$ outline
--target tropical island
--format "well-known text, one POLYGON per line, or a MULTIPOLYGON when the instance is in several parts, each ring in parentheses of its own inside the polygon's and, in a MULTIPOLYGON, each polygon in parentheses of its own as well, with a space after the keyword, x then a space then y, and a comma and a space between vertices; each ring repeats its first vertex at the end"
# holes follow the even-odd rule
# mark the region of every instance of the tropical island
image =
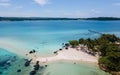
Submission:
POLYGON ((88 52, 94 56, 98 53, 99 57, 98 63, 100 68, 105 71, 108 72, 112 73, 114 75, 119 75, 120 73, 120 59, 119 61, 120 57, 120 38, 116 37, 115 35, 107 34, 102 34, 99 38, 95 39, 89 39, 91 38, 85 39, 81 38, 81 39, 78 40, 80 41, 74 40, 69 41, 70 45, 72 45, 72 47, 75 47, 79 45, 79 44, 86 45, 87 45, 89 51, 88 52))
MULTIPOLYGON (((100 67, 103 71, 111 73, 113 75, 120 75, 120 38, 113 34, 106 34, 98 33, 101 35, 97 38, 86 38, 88 39, 81 38, 77 40, 71 40, 66 43, 62 43, 62 47, 59 49, 53 52, 53 55, 47 56, 42 56, 34 49, 28 52, 28 51, 23 53, 20 49, 21 53, 20 52, 18 53, 24 57, 24 61, 20 67, 26 67, 26 69, 32 65, 32 68, 34 68, 34 70, 30 71, 30 75, 34 75, 38 72, 41 71, 43 66, 46 67, 51 63, 62 61, 63 62, 72 62, 73 64, 82 63, 80 62, 94 64, 100 67)), ((22 68, 18 68, 17 73, 24 71, 22 69, 22 68)), ((5 44, 0 44, 3 45, 5 47, 9 46, 5 44)), ((15 51, 14 48, 12 52, 16 52, 16 49, 15 51)), ((11 64, 11 62, 7 62, 7 64, 11 64)), ((88 30, 92 32, 94 31, 90 30, 88 30)), ((18 49, 17 53, 19 51, 18 49)), ((95 30, 94 32, 96 33, 95 30)))
MULTIPOLYGON (((63 48, 60 49, 54 52, 55 55, 54 56, 46 57, 37 57, 37 60, 35 57, 35 60, 40 61, 42 63, 46 63, 56 61, 60 61, 64 60, 62 61, 69 60, 76 61, 93 63, 98 64, 101 69, 112 74, 113 75, 120 75, 120 38, 116 36, 113 34, 103 34, 98 38, 93 39, 89 38, 85 39, 81 38, 78 40, 70 40, 69 43, 65 43, 63 48)), ((74 64, 76 63, 75 61, 74 64)))
MULTIPOLYGON (((42 69, 39 67, 42 67, 42 65, 46 66, 46 68, 48 64, 49 66, 49 63, 57 62, 61 61, 65 62, 63 61, 73 62, 73 64, 76 64, 82 62, 87 63, 94 64, 100 67, 103 71, 111 73, 113 75, 120 75, 120 59, 119 61, 120 57, 120 38, 113 34, 100 34, 100 37, 92 39, 90 38, 86 38, 88 39, 81 38, 77 40, 71 40, 66 43, 62 43, 63 47, 53 52, 53 55, 49 56, 41 56, 37 51, 33 49, 32 51, 29 51, 29 53, 22 53, 22 56, 23 54, 25 58, 25 62, 23 62, 23 64, 26 68, 27 67, 31 65, 35 65, 34 68, 34 70, 30 72, 30 75, 35 75, 37 71, 38 72, 39 68, 40 68, 40 72, 42 69)), ((18 69, 17 72, 21 72, 22 69, 18 69)), ((9 62, 8 62, 9 64, 11 63, 9 62)))
POLYGON ((120 18, 116 17, 98 17, 84 18, 62 18, 48 17, 0 17, 0 21, 33 21, 46 20, 92 20, 105 21, 110 21, 108 20, 113 21, 120 20, 120 18))

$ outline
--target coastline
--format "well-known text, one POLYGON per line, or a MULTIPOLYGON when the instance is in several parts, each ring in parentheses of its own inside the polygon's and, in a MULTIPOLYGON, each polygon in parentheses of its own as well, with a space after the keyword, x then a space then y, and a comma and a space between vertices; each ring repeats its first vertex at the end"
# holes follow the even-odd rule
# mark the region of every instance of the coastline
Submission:
POLYGON ((79 50, 74 49, 76 48, 67 48, 69 49, 65 49, 57 51, 57 54, 53 55, 55 56, 44 57, 40 57, 40 56, 35 60, 41 62, 42 63, 46 63, 60 61, 69 61, 80 62, 84 62, 97 64, 98 62, 98 57, 93 56, 81 51, 81 49, 79 50))
POLYGON ((70 48, 66 49, 64 48, 61 50, 57 50, 57 54, 54 54, 54 51, 53 54, 51 52, 51 56, 41 56, 40 53, 37 52, 33 54, 29 54, 29 50, 24 50, 24 53, 23 50, 20 49, 16 47, 10 43, 6 41, 5 43, 5 41, 1 41, 0 43, 0 47, 5 49, 11 52, 16 54, 21 57, 31 59, 33 59, 33 62, 40 61, 40 63, 49 63, 59 61, 69 61, 82 62, 93 63, 97 64, 98 62, 98 57, 93 56, 88 54, 84 52, 83 53, 81 49, 78 50, 74 48, 70 48))
MULTIPOLYGON (((44 66, 49 65, 53 63, 53 64, 59 62, 75 64, 79 64, 84 63, 82 64, 86 63, 84 64, 90 64, 88 65, 95 64, 93 65, 98 66, 96 59, 97 61, 97 56, 94 60, 94 57, 84 52, 83 53, 80 49, 79 51, 74 48, 70 48, 66 49, 65 48, 61 50, 58 50, 58 55, 54 54, 54 51, 52 55, 51 53, 51 56, 41 56, 39 52, 31 53, 31 55, 29 51, 28 51, 24 53, 23 51, 16 47, 14 49, 13 47, 11 48, 7 48, 12 46, 9 46, 5 44, 2 44, 2 46, 0 42, 0 45, 9 51, 16 54, 21 58, 23 58, 24 63, 23 61, 22 64, 20 63, 12 63, 14 64, 18 64, 13 66, 14 67, 15 67, 20 64, 21 66, 22 67, 23 67, 22 65, 24 65, 25 61, 24 59, 28 59, 28 60, 32 59, 31 64, 30 62, 31 66, 30 65, 31 69, 29 70, 27 72, 26 68, 25 70, 27 74, 31 71, 30 70, 32 70, 32 66, 38 61, 40 62, 40 65, 44 66), (48 61, 46 62, 44 62, 44 60, 47 58, 48 61), (39 60, 42 58, 43 60, 43 61, 39 60), (90 59, 93 58, 93 60, 90 59), (86 56, 87 54, 87 58, 86 56), (71 55, 73 56, 70 56, 71 55)), ((8 70, 10 72, 7 72, 11 74, 13 73, 9 70, 8 70)), ((16 61, 20 61, 22 60, 18 60, 16 61)), ((18 70, 20 68, 19 66, 18 70)), ((22 71, 21 73, 23 73, 22 71)))

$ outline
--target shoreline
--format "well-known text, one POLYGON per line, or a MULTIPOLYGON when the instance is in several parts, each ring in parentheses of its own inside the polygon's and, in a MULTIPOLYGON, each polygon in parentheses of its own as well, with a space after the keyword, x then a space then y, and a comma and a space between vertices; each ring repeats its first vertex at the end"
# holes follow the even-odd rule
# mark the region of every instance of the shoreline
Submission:
POLYGON ((53 52, 54 53, 48 56, 41 56, 40 53, 37 52, 33 54, 29 54, 29 51, 24 51, 23 53, 23 50, 17 48, 12 45, 5 43, 0 43, 0 47, 9 51, 16 54, 21 57, 31 59, 33 59, 33 62, 39 61, 41 63, 48 63, 46 62, 50 63, 48 62, 63 61, 75 61, 82 62, 93 63, 97 64, 98 62, 98 57, 93 56, 84 52, 80 49, 78 50, 74 48, 70 48, 66 49, 64 48, 61 50, 57 50, 56 52, 58 53, 56 54, 53 52))
POLYGON ((80 62, 84 62, 98 64, 98 57, 93 56, 81 51, 80 49, 79 51, 74 48, 68 48, 70 49, 65 50, 67 49, 60 50, 56 52, 58 53, 52 56, 46 57, 39 57, 41 56, 37 57, 36 61, 38 61, 42 63, 46 63, 60 61, 69 61, 80 62))

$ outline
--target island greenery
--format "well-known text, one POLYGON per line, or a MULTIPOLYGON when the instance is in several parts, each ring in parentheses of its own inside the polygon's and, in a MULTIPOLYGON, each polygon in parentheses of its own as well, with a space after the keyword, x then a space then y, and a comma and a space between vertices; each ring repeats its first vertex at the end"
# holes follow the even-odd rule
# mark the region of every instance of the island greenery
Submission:
POLYGON ((69 44, 73 46, 71 47, 76 47, 80 45, 85 45, 87 46, 89 51, 94 54, 91 55, 95 55, 97 52, 99 56, 99 63, 98 63, 101 69, 108 72, 113 73, 111 74, 116 75, 120 74, 120 38, 116 36, 113 34, 103 34, 98 38, 93 39, 89 38, 85 39, 81 38, 78 40, 71 40, 70 39, 69 44))

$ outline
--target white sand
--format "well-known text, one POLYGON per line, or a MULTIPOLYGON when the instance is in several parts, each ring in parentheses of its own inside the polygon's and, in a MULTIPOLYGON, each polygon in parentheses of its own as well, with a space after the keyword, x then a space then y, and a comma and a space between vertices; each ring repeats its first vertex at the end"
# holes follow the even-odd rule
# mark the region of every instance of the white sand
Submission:
POLYGON ((94 63, 98 63, 98 57, 93 56, 81 51, 82 50, 77 51, 77 50, 73 48, 69 48, 68 50, 64 49, 62 51, 58 51, 58 54, 54 56, 48 57, 39 57, 35 60, 42 62, 43 63, 53 62, 55 61, 66 60, 79 61, 89 62, 94 63))
MULTIPOLYGON (((94 63, 98 63, 98 57, 95 57, 90 55, 86 53, 81 51, 82 50, 77 51, 77 50, 73 48, 69 48, 68 50, 64 49, 62 51, 58 51, 58 54, 57 55, 44 57, 43 57, 39 55, 41 54, 37 53, 30 55, 26 56, 29 58, 31 58, 35 61, 40 61, 42 63, 47 63, 51 62, 64 60, 65 62, 65 60, 80 61, 90 62, 94 63)), ((22 49, 25 47, 21 48, 14 40, 13 42, 5 39, 0 39, 0 48, 3 48, 8 50, 21 56, 24 56, 25 57, 28 52, 28 50, 22 49)))

